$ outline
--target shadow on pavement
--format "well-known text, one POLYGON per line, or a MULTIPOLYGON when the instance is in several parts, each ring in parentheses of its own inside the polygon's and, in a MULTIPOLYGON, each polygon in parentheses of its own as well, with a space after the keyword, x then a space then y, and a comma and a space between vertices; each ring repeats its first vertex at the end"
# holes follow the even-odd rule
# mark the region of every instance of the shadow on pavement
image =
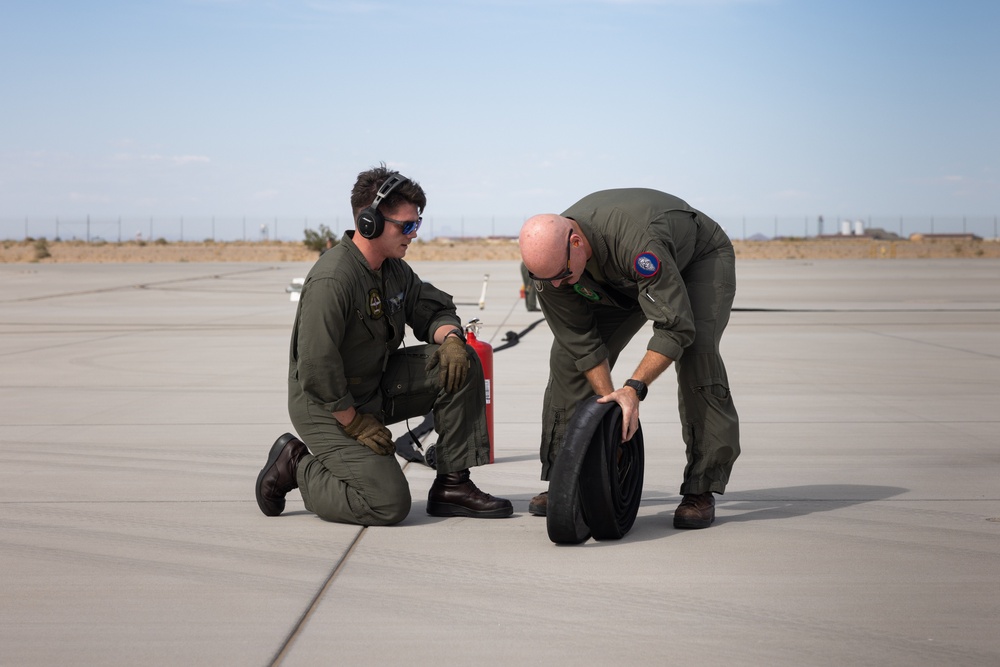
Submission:
POLYGON ((717 498, 717 510, 723 510, 715 522, 722 523, 779 519, 802 516, 818 512, 830 511, 868 502, 880 501, 905 493, 908 489, 898 487, 855 485, 846 484, 842 485, 813 485, 734 492, 717 498), (742 512, 734 516, 732 512, 742 512))
MULTIPOLYGON (((842 484, 844 485, 813 485, 731 492, 717 498, 717 516, 713 529, 726 524, 751 521, 766 521, 804 516, 815 513, 831 511, 865 503, 881 501, 905 493, 908 489, 897 487, 842 484)), ((654 515, 638 516, 632 529, 621 541, 646 541, 699 532, 674 529, 672 525, 673 512, 680 500, 679 495, 664 499, 645 499, 644 504, 666 504, 669 508, 654 515)), ((600 542, 589 540, 585 546, 596 546, 615 545, 615 540, 600 542)))

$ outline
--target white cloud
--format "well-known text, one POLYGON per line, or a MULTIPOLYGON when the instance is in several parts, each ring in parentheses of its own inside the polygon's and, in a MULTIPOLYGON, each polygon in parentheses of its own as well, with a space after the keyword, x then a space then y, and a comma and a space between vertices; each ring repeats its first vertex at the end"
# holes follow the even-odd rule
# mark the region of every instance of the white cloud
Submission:
POLYGON ((209 157, 200 155, 180 155, 178 156, 173 156, 169 159, 175 164, 183 165, 181 164, 200 163, 207 163, 211 161, 209 157))
POLYGON ((178 165, 182 165, 200 163, 208 163, 212 161, 208 156, 200 155, 162 155, 157 153, 147 154, 117 153, 112 156, 113 160, 121 162, 131 162, 138 161, 142 162, 163 163, 178 165))

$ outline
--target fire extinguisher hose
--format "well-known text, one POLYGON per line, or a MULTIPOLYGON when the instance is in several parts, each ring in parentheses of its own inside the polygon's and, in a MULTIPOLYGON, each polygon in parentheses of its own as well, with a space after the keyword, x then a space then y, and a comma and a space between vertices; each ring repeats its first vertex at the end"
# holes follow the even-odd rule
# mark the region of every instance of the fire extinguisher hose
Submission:
POLYGON ((493 348, 494 353, 514 346, 519 343, 521 338, 531 331, 545 319, 543 318, 537 320, 520 332, 508 331, 503 338, 504 344, 493 348))
MULTIPOLYGON (((425 450, 421 441, 422 437, 434 430, 433 412, 426 415, 421 423, 413 429, 407 428, 407 433, 395 439, 396 453, 406 460, 436 468, 436 457, 435 446, 431 445, 425 450)), ((529 333, 545 319, 543 318, 537 320, 520 332, 508 331, 504 338, 505 343, 493 349, 493 353, 512 347, 518 343, 522 337, 529 333)))

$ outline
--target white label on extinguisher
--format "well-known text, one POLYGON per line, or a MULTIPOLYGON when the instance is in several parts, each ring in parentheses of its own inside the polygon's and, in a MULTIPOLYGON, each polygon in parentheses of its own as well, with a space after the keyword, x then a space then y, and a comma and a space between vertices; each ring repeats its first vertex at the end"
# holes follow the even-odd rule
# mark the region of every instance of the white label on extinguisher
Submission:
POLYGON ((491 404, 491 381, 488 377, 485 381, 485 397, 487 405, 491 404))

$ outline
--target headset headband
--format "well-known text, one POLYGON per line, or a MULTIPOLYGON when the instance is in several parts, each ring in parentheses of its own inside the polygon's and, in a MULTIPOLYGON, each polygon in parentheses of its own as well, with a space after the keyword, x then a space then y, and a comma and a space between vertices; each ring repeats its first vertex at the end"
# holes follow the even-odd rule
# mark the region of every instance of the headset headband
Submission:
POLYGON ((408 180, 408 179, 397 173, 389 176, 379 189, 370 207, 372 211, 376 211, 382 201, 392 193, 395 188, 408 180))

